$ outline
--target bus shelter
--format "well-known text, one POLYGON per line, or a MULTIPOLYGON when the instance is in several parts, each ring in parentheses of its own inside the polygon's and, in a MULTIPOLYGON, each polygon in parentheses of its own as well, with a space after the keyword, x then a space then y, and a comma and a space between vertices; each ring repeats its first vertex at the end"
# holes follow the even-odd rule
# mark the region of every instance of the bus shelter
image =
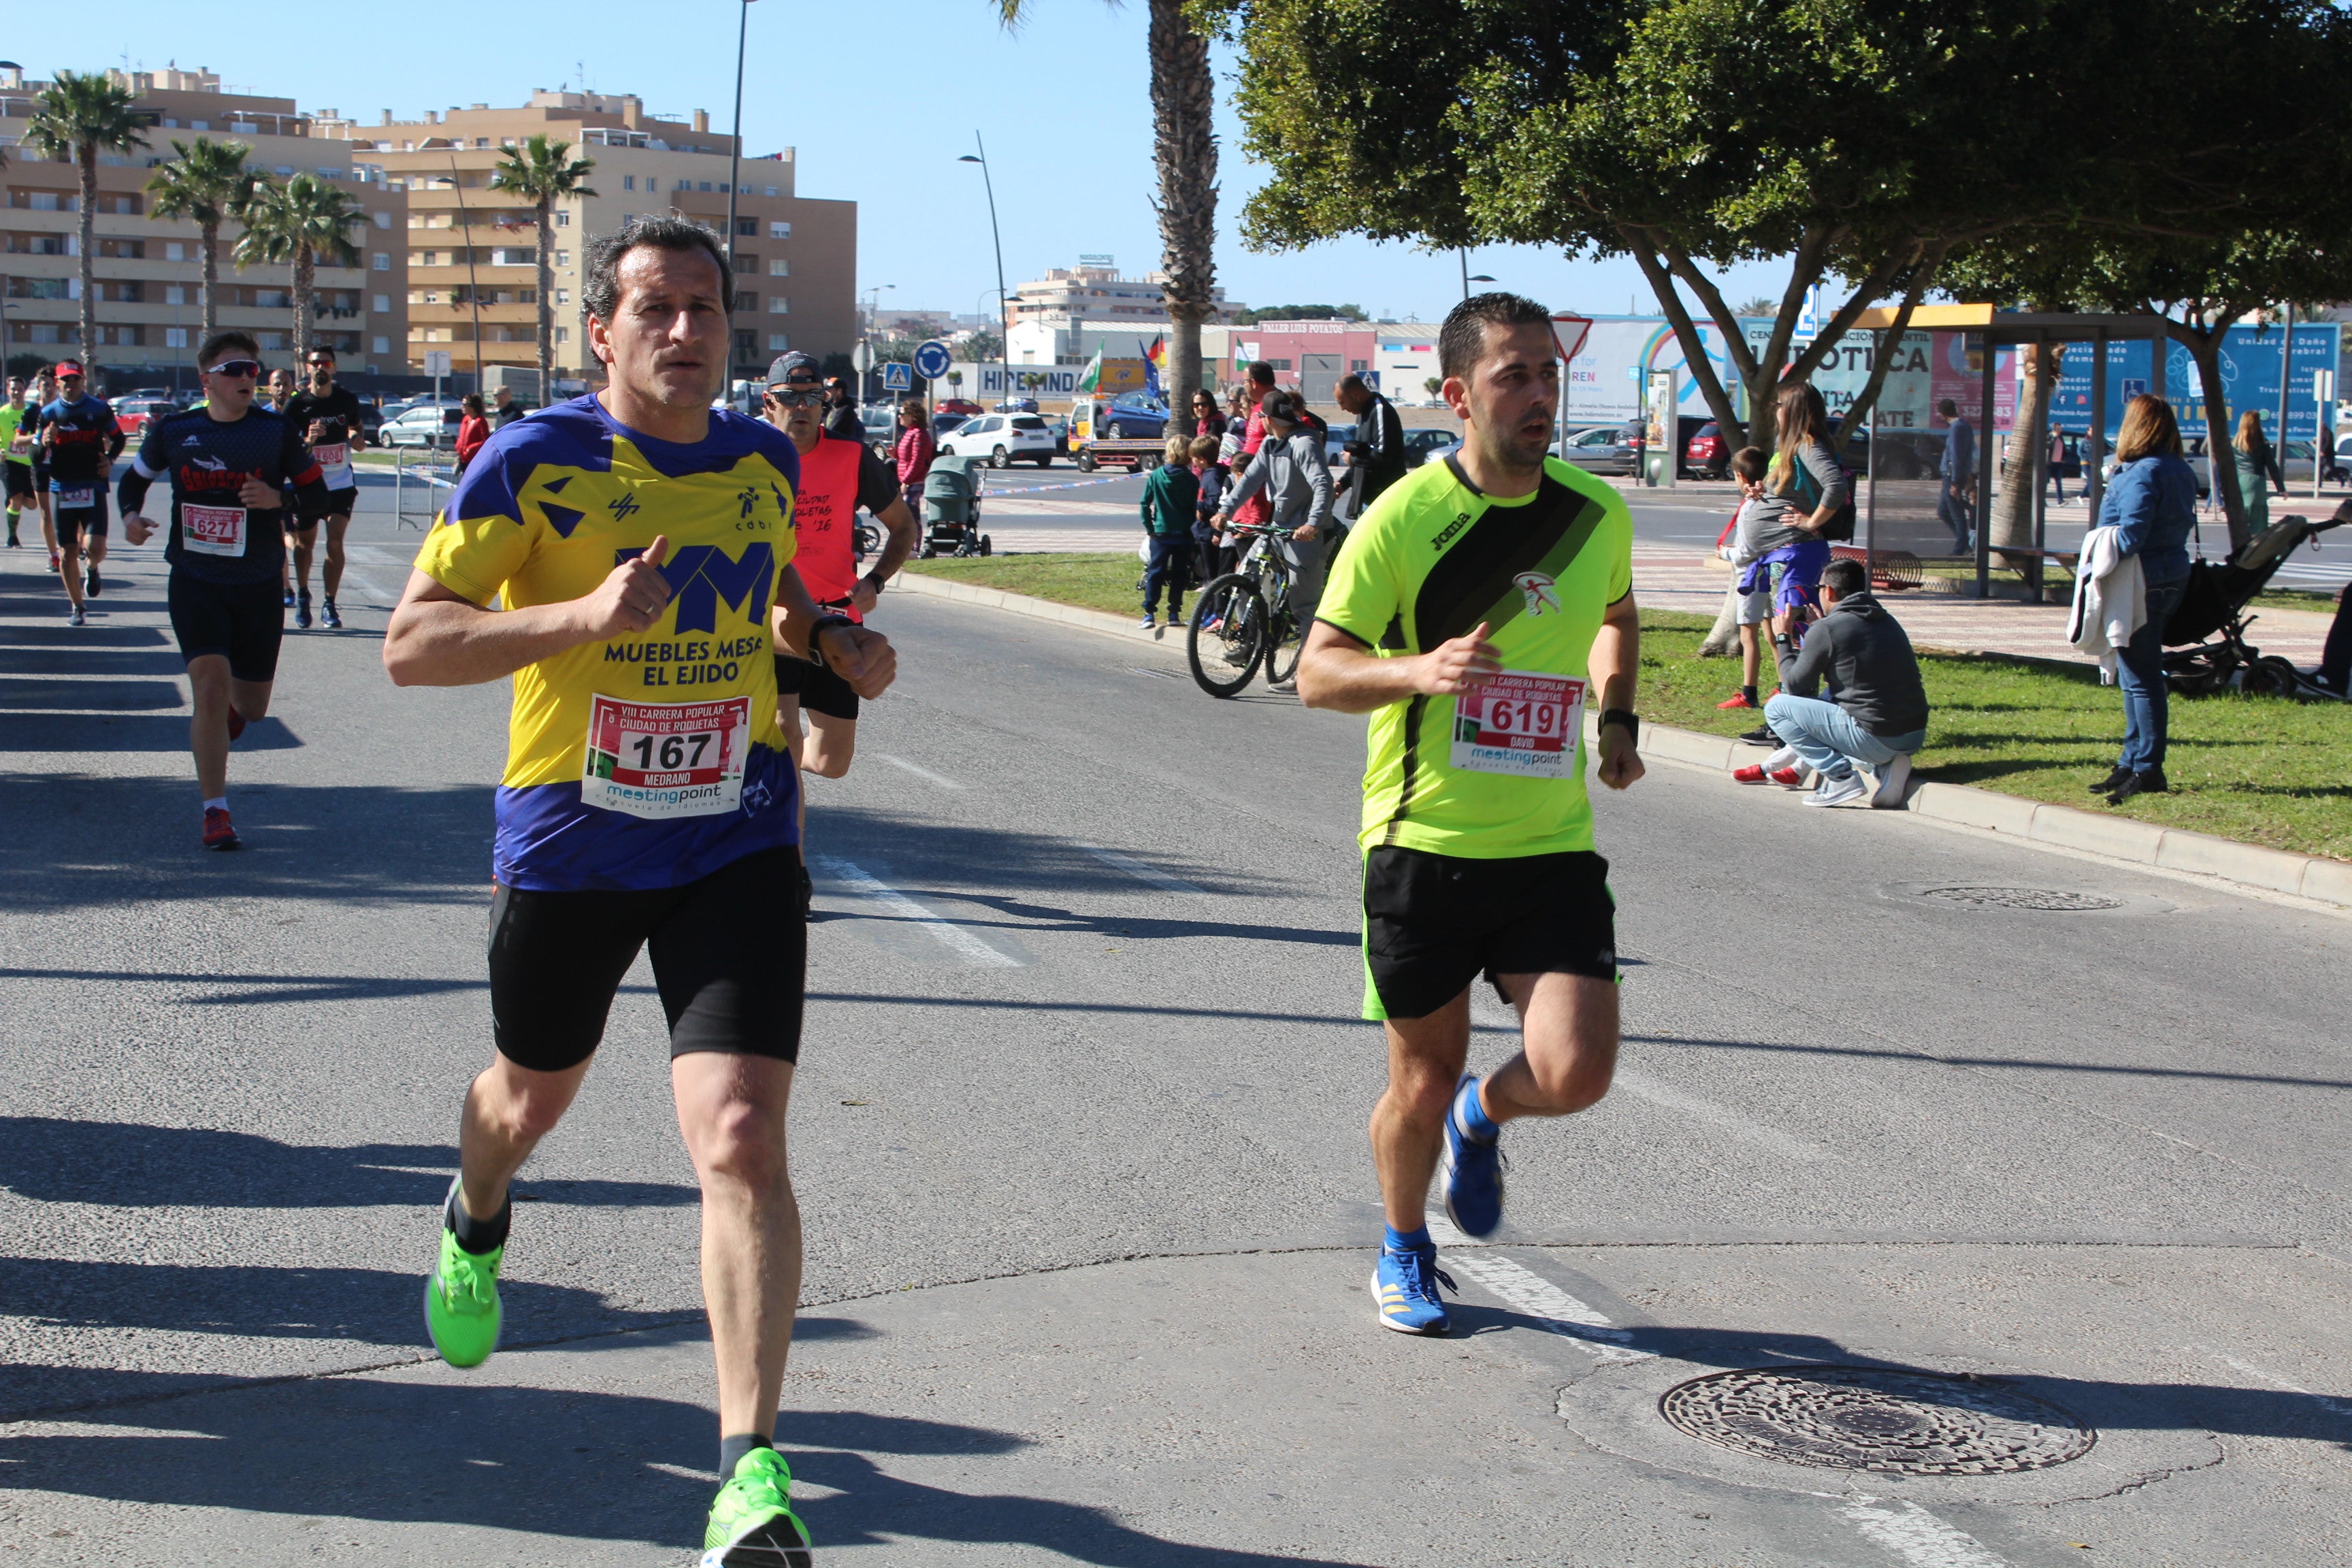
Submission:
MULTIPOLYGON (((2041 563, 2047 557, 2046 478, 2049 403, 2043 402, 2042 428, 2010 431, 2008 440, 2025 442, 2011 481, 2032 486, 2032 542, 2028 549, 1992 547, 1988 529, 2000 451, 1996 426, 1996 386, 2002 349, 2036 345, 2088 343, 2092 352, 2091 398, 2083 480, 2092 519, 2095 521, 2104 487, 2108 408, 2108 344, 2118 342, 2149 341, 2147 393, 2165 399, 2167 321, 2154 315, 1998 311, 1991 305, 1962 303, 1916 308, 1907 327, 1912 331, 1966 333, 1971 347, 1981 347, 1979 395, 1965 412, 1974 416, 1978 444, 1974 492, 1969 499, 1974 527, 1974 597, 1989 597, 1992 555, 2024 556, 2027 581, 2039 588, 2041 563)), ((1889 307, 1862 311, 1851 331, 1883 331, 1893 325, 1897 312, 1889 307)), ((1874 519, 1866 514, 1864 542, 1874 576, 1878 567, 1874 519)))

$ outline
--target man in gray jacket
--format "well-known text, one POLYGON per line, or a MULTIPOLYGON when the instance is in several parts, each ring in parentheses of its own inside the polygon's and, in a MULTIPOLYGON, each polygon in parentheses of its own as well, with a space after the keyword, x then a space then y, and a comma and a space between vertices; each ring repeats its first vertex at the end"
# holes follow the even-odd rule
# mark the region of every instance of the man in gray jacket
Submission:
POLYGON ((1214 524, 1222 529, 1242 503, 1263 489, 1271 503, 1271 522, 1288 532, 1276 534, 1275 543, 1292 574, 1292 616, 1302 635, 1313 622, 1331 551, 1333 488, 1319 432, 1300 418, 1299 405, 1291 395, 1275 392, 1260 405, 1267 434, 1258 452, 1224 497, 1214 524))
POLYGON ((1859 561, 1837 560, 1824 570, 1820 589, 1828 613, 1807 629, 1800 648, 1782 647, 1779 657, 1782 691, 1766 703, 1766 720, 1785 745, 1763 764, 1735 772, 1740 782, 1766 782, 1803 762, 1821 776, 1808 805, 1835 807, 1869 793, 1854 764, 1870 768, 1879 775, 1873 806, 1902 805, 1910 773, 1910 758, 1924 743, 1929 711, 1916 656, 1902 627, 1869 591, 1866 570, 1859 561), (1833 703, 1812 696, 1826 677, 1835 692, 1833 703))

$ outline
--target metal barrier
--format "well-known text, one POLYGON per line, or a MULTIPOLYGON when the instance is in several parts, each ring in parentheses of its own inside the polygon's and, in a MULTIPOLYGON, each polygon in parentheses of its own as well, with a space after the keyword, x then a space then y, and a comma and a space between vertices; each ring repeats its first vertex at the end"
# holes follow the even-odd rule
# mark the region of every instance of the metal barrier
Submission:
POLYGON ((431 449, 393 448, 395 493, 395 510, 399 525, 428 531, 437 520, 443 491, 454 489, 457 471, 454 459, 444 459, 431 449))

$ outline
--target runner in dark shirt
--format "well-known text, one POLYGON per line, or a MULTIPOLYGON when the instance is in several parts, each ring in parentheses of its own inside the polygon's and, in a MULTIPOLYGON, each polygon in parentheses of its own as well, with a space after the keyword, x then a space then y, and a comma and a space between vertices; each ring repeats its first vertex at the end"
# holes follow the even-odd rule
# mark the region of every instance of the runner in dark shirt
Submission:
POLYGON ((39 410, 35 444, 45 460, 59 552, 58 569, 68 596, 70 624, 85 624, 84 594, 97 597, 103 588, 99 568, 105 556, 108 522, 104 486, 112 460, 125 444, 110 405, 85 393, 82 366, 68 360, 56 367, 60 395, 39 410), (87 574, 77 572, 77 554, 87 552, 87 574))
POLYGON ((239 847, 225 796, 229 742, 268 711, 284 625, 278 585, 285 548, 281 533, 298 510, 311 527, 331 502, 331 493, 299 427, 282 416, 252 405, 260 369, 257 347, 249 334, 218 331, 202 346, 197 360, 205 397, 203 407, 149 421, 137 458, 119 484, 127 542, 142 546, 158 527, 140 510, 154 480, 171 476, 171 499, 164 553, 171 565, 167 604, 194 698, 190 742, 204 804, 203 846, 209 850, 239 847))
MULTIPOLYGON (((322 570, 323 602, 320 619, 328 630, 342 627, 336 599, 345 563, 344 539, 358 493, 350 455, 365 443, 359 400, 352 391, 335 384, 336 357, 333 350, 320 345, 309 353, 307 384, 291 397, 283 411, 289 425, 311 448, 331 495, 325 519, 328 546, 322 570)), ((305 521, 289 513, 286 543, 293 557, 295 625, 306 630, 311 626, 309 575, 317 528, 315 520, 305 521)))

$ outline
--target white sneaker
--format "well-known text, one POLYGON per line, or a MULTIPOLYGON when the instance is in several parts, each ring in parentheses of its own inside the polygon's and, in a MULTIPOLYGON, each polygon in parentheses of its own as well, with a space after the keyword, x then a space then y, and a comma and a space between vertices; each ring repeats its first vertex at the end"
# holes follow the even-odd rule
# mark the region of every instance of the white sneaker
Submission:
POLYGON ((1867 792, 1867 786, 1858 773, 1850 772, 1843 777, 1823 776, 1816 789, 1805 797, 1806 805, 1829 807, 1842 805, 1864 796, 1867 792))
POLYGON ((1879 773, 1877 787, 1871 803, 1873 808, 1886 809, 1901 808, 1904 805, 1912 770, 1911 759, 1908 755, 1899 753, 1879 773))

